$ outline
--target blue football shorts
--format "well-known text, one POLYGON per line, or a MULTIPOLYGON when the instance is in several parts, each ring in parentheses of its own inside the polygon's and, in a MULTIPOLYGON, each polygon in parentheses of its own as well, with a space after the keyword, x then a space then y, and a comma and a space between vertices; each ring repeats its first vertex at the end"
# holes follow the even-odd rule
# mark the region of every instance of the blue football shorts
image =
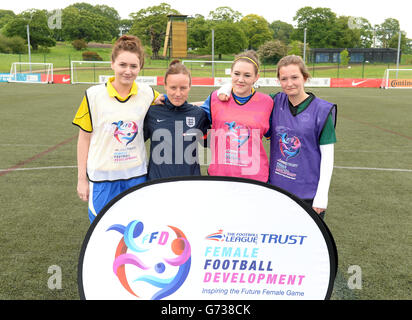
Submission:
POLYGON ((121 193, 125 191, 134 186, 144 183, 147 180, 146 175, 140 177, 127 180, 112 181, 106 182, 89 182, 89 205, 88 212, 90 223, 92 223, 96 217, 105 206, 114 198, 121 193))

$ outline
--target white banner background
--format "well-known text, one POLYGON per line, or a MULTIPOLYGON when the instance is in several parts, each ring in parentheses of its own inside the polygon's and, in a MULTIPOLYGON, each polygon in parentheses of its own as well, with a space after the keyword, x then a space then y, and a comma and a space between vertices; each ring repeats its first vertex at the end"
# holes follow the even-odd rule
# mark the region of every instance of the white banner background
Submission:
POLYGON ((134 281, 142 275, 165 279, 176 277, 178 267, 167 265, 163 259, 177 257, 170 249, 176 235, 168 226, 178 227, 185 235, 191 247, 190 269, 182 285, 165 299, 183 300, 268 299, 324 299, 330 297, 336 272, 334 243, 326 227, 321 220, 305 208, 293 197, 268 185, 241 179, 230 179, 220 180, 213 177, 204 177, 173 181, 160 181, 142 185, 117 198, 93 223, 84 242, 79 264, 79 288, 81 297, 88 299, 137 299, 120 282, 113 270, 116 249, 123 234, 107 229, 116 224, 126 226, 135 219, 145 224, 142 234, 134 240, 136 245, 149 250, 143 253, 127 252, 137 255, 150 269, 143 270, 133 265, 126 265, 125 270, 131 290, 141 299, 152 299, 161 289, 146 282, 134 281), (215 241, 206 237, 220 231, 223 241, 215 241), (166 268, 162 273, 157 272, 154 266, 162 261, 166 268), (247 269, 242 271, 240 260, 246 260, 247 269), (168 233, 169 238, 162 237, 162 232, 168 233), (231 255, 222 254, 231 250, 231 255), (246 239, 257 239, 247 243, 246 239), (222 268, 224 260, 227 267, 222 268), (241 253, 239 258, 234 252, 241 253))

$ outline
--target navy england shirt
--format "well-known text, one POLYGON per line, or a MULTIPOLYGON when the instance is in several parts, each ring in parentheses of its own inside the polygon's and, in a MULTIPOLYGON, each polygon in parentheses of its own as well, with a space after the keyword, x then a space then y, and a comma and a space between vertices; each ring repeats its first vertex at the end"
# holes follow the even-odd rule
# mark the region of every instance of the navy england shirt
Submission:
POLYGON ((199 154, 199 144, 204 145, 207 131, 210 127, 210 122, 205 111, 198 107, 185 102, 182 106, 175 107, 167 98, 164 105, 154 105, 150 107, 146 116, 144 124, 144 134, 145 140, 150 139, 150 151, 148 171, 148 180, 162 178, 183 176, 200 175, 199 154))

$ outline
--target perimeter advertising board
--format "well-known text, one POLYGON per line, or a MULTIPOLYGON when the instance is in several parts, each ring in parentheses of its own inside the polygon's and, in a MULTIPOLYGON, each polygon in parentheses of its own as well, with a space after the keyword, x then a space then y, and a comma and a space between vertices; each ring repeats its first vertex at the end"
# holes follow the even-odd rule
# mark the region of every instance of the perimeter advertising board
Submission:
POLYGON ((176 179, 159 180, 137 186, 118 196, 100 213, 91 226, 85 238, 80 256, 78 272, 79 292, 82 299, 115 299, 223 300, 328 299, 331 294, 337 266, 337 254, 333 239, 327 227, 312 209, 308 208, 298 199, 284 191, 270 185, 250 180, 219 177, 192 177, 176 179))

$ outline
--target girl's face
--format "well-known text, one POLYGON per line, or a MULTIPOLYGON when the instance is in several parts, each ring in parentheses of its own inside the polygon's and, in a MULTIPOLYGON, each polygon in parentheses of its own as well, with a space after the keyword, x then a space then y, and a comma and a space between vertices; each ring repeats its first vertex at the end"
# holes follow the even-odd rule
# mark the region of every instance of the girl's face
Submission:
POLYGON ((304 85, 306 81, 298 65, 292 64, 290 65, 281 67, 279 70, 279 80, 283 91, 289 96, 298 96, 304 93, 304 85))
POLYGON ((137 54, 127 51, 121 51, 117 56, 115 60, 111 62, 111 67, 115 74, 115 80, 120 84, 124 86, 131 86, 137 77, 140 70, 140 62, 137 54))
POLYGON ((246 97, 251 94, 252 88, 255 82, 258 80, 259 76, 255 71, 255 68, 252 62, 242 61, 244 60, 240 60, 235 63, 232 69, 231 73, 232 81, 232 87, 235 94, 240 97, 246 97))
POLYGON ((187 101, 190 89, 191 88, 189 76, 185 74, 170 74, 167 76, 167 80, 164 86, 166 91, 167 96, 171 103, 175 106, 181 106, 187 101))

